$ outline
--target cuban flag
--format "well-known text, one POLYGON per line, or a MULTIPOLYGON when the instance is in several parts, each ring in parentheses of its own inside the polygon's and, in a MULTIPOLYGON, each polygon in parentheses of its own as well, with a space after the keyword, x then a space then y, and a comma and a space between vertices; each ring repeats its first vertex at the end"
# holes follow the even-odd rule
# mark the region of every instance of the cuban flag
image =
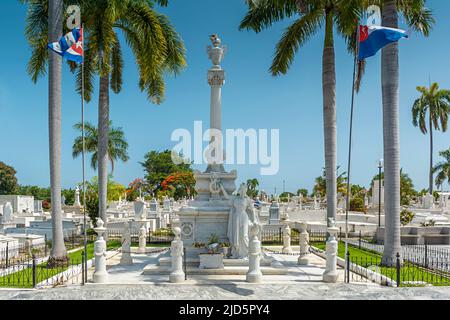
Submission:
POLYGON ((83 28, 76 28, 71 31, 61 38, 59 42, 49 43, 48 48, 60 55, 66 59, 80 64, 83 62, 83 28))
POLYGON ((378 51, 386 46, 391 43, 397 42, 402 38, 408 38, 408 35, 406 31, 399 29, 391 28, 380 26, 360 26, 359 57, 360 61, 375 55, 378 51))

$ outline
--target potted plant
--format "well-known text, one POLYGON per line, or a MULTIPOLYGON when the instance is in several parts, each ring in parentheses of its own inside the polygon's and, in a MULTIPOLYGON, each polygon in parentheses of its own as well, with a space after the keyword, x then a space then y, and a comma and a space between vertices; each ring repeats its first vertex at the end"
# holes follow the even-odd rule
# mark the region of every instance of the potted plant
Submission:
POLYGON ((231 244, 227 242, 224 242, 220 243, 220 245, 221 249, 222 247, 224 257, 228 258, 231 253, 230 250, 229 251, 231 245, 229 245, 231 244))
POLYGON ((199 254, 200 262, 199 269, 224 269, 223 260, 223 256, 217 235, 211 233, 208 243, 205 247, 207 252, 199 254))

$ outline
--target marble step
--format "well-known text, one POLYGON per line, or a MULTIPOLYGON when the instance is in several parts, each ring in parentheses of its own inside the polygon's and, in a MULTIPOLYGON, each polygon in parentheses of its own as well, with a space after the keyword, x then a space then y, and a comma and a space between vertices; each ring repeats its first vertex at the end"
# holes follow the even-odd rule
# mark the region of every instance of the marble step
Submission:
MULTIPOLYGON (((238 266, 247 267, 248 265, 248 260, 242 259, 224 259, 223 262, 225 267, 228 266, 238 266)), ((160 257, 158 261, 158 265, 161 266, 171 266, 171 261, 172 261, 171 257, 160 257)), ((188 257, 186 260, 186 265, 189 266, 197 266, 201 263, 200 262, 199 258, 188 257)), ((267 259, 261 259, 260 264, 262 266, 270 266, 273 260, 267 259)))
MULTIPOLYGON (((223 269, 201 269, 193 267, 188 267, 187 272, 188 276, 191 275, 246 275, 248 271, 248 267, 242 266, 227 266, 223 269)), ((168 266, 159 266, 152 264, 146 266, 143 270, 143 275, 169 275, 172 269, 168 266)), ((287 271, 285 268, 261 267, 261 271, 263 275, 286 275, 287 271)))

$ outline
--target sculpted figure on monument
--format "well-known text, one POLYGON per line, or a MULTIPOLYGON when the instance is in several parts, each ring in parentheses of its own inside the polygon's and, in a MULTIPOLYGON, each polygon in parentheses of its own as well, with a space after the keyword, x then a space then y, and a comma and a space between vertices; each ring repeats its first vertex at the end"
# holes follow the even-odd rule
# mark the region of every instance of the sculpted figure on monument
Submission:
POLYGON ((230 201, 231 208, 228 221, 228 230, 227 235, 231 245, 231 257, 234 259, 248 259, 249 237, 249 228, 254 225, 255 225, 261 228, 258 217, 254 209, 253 202, 247 195, 247 188, 246 184, 241 184, 237 195, 229 195, 226 191, 222 184, 220 184, 224 197, 230 201))

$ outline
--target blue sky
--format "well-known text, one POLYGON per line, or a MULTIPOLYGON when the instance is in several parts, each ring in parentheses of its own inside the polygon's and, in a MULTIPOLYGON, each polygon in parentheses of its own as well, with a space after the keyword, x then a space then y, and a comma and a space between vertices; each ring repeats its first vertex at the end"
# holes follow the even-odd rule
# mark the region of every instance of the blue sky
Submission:
MULTIPOLYGON (((152 105, 138 89, 138 74, 130 51, 124 44, 125 62, 123 91, 118 95, 111 94, 111 118, 115 126, 122 126, 128 140, 130 159, 126 164, 118 163, 115 170, 115 179, 124 184, 144 175, 140 162, 148 151, 170 149, 176 144, 170 141, 172 130, 179 128, 193 129, 193 122, 200 119, 209 124, 209 87, 206 80, 206 70, 211 66, 206 54, 210 34, 217 32, 229 49, 223 63, 227 79, 223 91, 223 128, 280 128, 280 170, 277 176, 259 176, 259 166, 231 166, 227 169, 237 169, 240 181, 255 177, 261 181, 261 188, 273 194, 275 186, 281 192, 285 179, 286 191, 294 191, 301 187, 312 189, 315 177, 320 175, 324 166, 323 147, 321 67, 323 32, 319 32, 306 46, 299 51, 289 73, 285 76, 274 78, 268 72, 275 45, 290 21, 282 22, 259 34, 238 30, 239 23, 247 10, 243 0, 172 0, 170 7, 160 10, 168 15, 184 40, 187 50, 188 67, 180 76, 167 78, 167 94, 165 103, 159 106, 152 105)), ((20 184, 49 186, 48 141, 47 78, 43 76, 35 86, 25 71, 30 52, 23 34, 25 23, 26 7, 14 0, 6 0, 1 3, 0 19, 5 47, 0 53, 0 160, 15 167, 20 184)), ((412 178, 417 189, 427 187, 428 153, 428 138, 411 125, 411 105, 418 95, 415 89, 416 85, 427 85, 429 77, 445 88, 450 88, 449 34, 450 30, 449 3, 443 0, 429 0, 428 4, 434 12, 437 23, 430 38, 414 35, 400 44, 400 69, 401 165, 412 178)), ((361 92, 356 101, 353 153, 352 183, 367 185, 377 172, 377 160, 382 157, 382 120, 380 76, 380 55, 368 60, 366 75, 361 92)), ((63 71, 62 140, 62 183, 64 187, 72 187, 81 181, 81 159, 71 159, 71 146, 77 133, 72 127, 80 118, 80 101, 74 90, 74 78, 66 66, 63 71)), ((352 67, 352 57, 347 54, 342 38, 336 40, 338 137, 338 161, 343 171, 347 162, 348 136, 352 67)), ((435 141, 436 159, 438 151, 450 147, 450 133, 436 133, 435 141)), ((87 120, 97 124, 97 93, 87 108, 87 120)), ((88 178, 97 175, 94 171, 88 170, 88 178)))

